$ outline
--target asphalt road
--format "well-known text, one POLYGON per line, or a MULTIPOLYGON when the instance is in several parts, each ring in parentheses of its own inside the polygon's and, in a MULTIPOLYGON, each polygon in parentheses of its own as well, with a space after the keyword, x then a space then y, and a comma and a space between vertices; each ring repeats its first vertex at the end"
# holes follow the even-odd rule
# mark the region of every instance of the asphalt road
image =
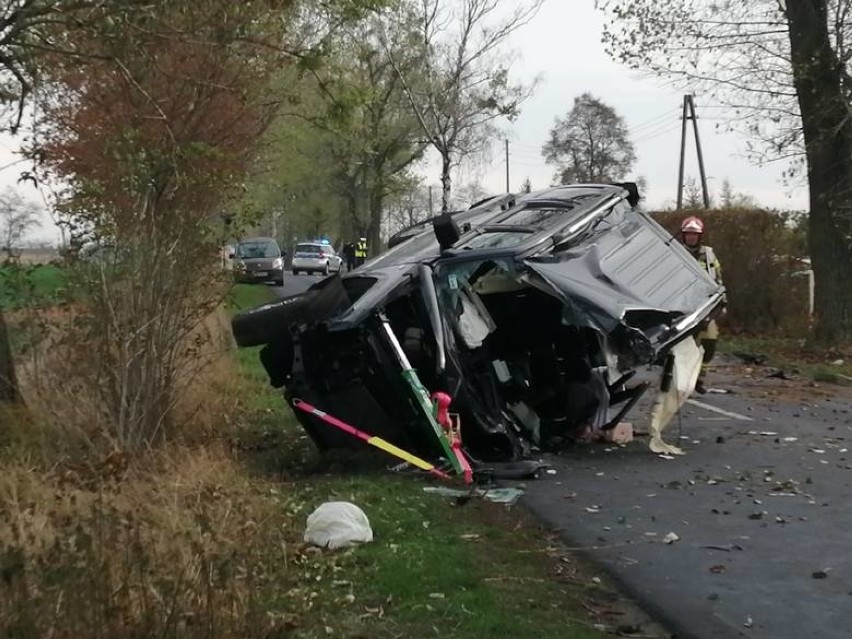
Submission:
MULTIPOLYGON (((846 388, 827 397, 820 388, 761 379, 765 371, 744 378, 737 367, 720 366, 710 383, 737 393, 695 396, 668 431, 667 441, 681 443, 687 455, 668 460, 649 452, 643 436, 624 448, 595 444, 549 458, 557 472, 542 481, 528 482, 524 501, 537 515, 609 573, 646 610, 682 638, 708 639, 742 637, 774 639, 812 636, 827 639, 852 638, 852 490, 852 452, 852 396, 846 388), (667 533, 674 533, 680 540, 665 544, 667 533)), ((636 428, 641 431, 644 419, 642 409, 632 414, 636 428)))
MULTIPOLYGON (((710 385, 732 393, 695 396, 667 431, 666 439, 683 447, 687 455, 667 459, 649 452, 644 436, 623 448, 594 443, 548 459, 556 473, 525 484, 524 503, 574 548, 578 548, 613 577, 647 611, 683 639, 792 638, 849 639, 852 635, 852 451, 852 391, 810 386, 807 382, 767 379, 763 368, 752 371, 723 360, 709 378, 710 385), (667 534, 674 533, 679 540, 666 544, 667 534)), ((275 287, 281 297, 301 292, 321 277, 287 275, 284 287, 275 287)), ((647 402, 629 415, 639 433, 646 427, 647 402)))
POLYGON ((283 286, 274 286, 272 287, 276 294, 281 297, 286 297, 303 292, 313 284, 326 276, 307 274, 294 275, 289 271, 285 273, 283 286))

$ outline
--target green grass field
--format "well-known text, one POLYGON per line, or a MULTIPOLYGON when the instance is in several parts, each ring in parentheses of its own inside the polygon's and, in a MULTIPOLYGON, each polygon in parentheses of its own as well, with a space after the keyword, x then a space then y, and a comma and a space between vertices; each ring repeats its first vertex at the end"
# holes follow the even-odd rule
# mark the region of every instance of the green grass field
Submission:
POLYGON ((0 308, 7 309, 13 309, 36 305, 48 305, 56 301, 65 283, 64 273, 61 267, 53 265, 23 266, 16 266, 2 265, 0 269, 0 308))

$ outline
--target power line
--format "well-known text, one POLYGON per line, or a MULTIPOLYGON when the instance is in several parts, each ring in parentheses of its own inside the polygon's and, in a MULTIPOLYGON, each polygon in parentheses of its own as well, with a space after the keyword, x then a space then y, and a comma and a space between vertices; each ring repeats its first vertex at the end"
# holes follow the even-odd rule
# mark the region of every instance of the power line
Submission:
POLYGON ((649 133, 634 140, 633 141, 634 144, 643 142, 660 137, 674 131, 680 126, 679 123, 675 123, 653 132, 649 132, 649 133))

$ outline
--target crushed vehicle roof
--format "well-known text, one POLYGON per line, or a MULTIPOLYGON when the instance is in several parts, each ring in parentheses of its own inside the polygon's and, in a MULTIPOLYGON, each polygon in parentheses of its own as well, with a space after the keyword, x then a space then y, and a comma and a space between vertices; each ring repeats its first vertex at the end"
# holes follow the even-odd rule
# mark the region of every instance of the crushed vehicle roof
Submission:
MULTIPOLYGON (((461 439, 471 459, 517 461, 557 440, 572 440, 578 433, 612 428, 648 386, 627 386, 625 381, 640 364, 662 363, 675 344, 692 336, 720 305, 724 292, 676 240, 636 207, 638 193, 633 185, 572 185, 520 195, 499 196, 405 230, 390 239, 390 249, 351 272, 323 280, 304 293, 235 317, 232 326, 239 345, 266 344, 261 357, 274 385, 283 387, 288 401, 300 399, 433 460, 447 457, 446 443, 436 442, 435 410, 429 415, 429 398, 434 391, 448 392, 461 425, 461 439)), ((297 410, 298 419, 321 449, 355 443, 316 417, 297 410)))

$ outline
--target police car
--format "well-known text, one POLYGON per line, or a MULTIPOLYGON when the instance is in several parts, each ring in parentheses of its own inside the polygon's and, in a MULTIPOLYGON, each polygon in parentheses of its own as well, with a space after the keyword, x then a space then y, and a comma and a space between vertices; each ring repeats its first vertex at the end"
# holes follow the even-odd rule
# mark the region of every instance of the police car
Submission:
POLYGON ((319 273, 326 275, 340 272, 343 260, 335 251, 328 240, 320 240, 318 241, 304 242, 297 245, 294 250, 292 262, 292 272, 295 276, 302 272, 309 273, 319 273))

